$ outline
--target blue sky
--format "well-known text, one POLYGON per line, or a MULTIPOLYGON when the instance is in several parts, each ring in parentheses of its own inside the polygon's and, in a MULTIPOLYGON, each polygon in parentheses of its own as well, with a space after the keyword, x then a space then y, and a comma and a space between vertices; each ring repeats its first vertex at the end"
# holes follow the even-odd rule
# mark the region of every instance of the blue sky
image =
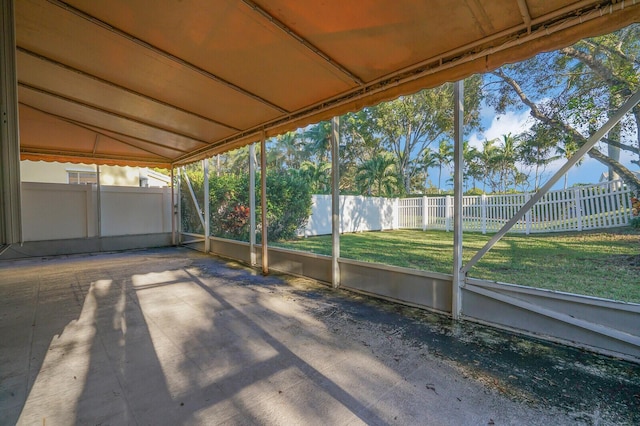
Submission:
MULTIPOLYGON (((480 148, 483 141, 499 138, 510 133, 514 135, 521 133, 529 129, 534 122, 529 113, 529 109, 522 111, 509 111, 503 115, 496 115, 492 109, 485 106, 481 113, 483 132, 474 132, 467 139, 471 145, 480 148)), ((607 171, 607 168, 597 161, 586 156, 581 165, 573 168, 568 172, 568 187, 578 183, 586 184, 591 183, 598 183, 602 173, 607 171)), ((549 165, 545 172, 542 183, 543 185, 566 161, 560 160, 549 165)), ((637 171, 638 167, 631 163, 632 156, 622 150, 621 157, 621 162, 633 171, 637 171)), ((564 185, 564 177, 555 184, 554 189, 562 189, 564 185)), ((432 179, 437 186, 437 169, 434 173, 430 172, 432 179)), ((443 172, 442 185, 450 176, 445 177, 443 172)))

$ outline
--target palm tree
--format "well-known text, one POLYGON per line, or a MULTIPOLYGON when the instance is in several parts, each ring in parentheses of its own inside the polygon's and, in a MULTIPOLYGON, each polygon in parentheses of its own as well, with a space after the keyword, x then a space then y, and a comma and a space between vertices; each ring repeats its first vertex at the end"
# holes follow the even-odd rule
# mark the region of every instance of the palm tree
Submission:
POLYGON ((446 140, 441 140, 437 151, 434 152, 435 159, 439 165, 438 190, 441 191, 441 180, 442 170, 443 166, 448 166, 451 164, 453 157, 453 146, 449 144, 446 140))
POLYGON ((502 146, 498 148, 498 168, 500 175, 500 186, 501 192, 506 192, 506 191, 510 184, 508 179, 511 174, 515 186, 517 169, 515 166, 516 158, 517 138, 510 133, 506 135, 502 135, 502 146))
POLYGON ((543 173, 549 164, 561 158, 561 155, 553 155, 553 151, 556 150, 557 140, 557 135, 544 125, 536 124, 528 132, 523 135, 519 149, 519 156, 525 164, 534 166, 534 188, 537 192, 540 186, 540 181, 543 173))
POLYGON ((215 168, 217 177, 223 172, 237 174, 242 172, 248 170, 249 158, 249 152, 248 145, 244 147, 240 148, 217 155, 215 161, 216 161, 215 168))
POLYGON ((327 162, 322 162, 318 164, 310 161, 303 161, 299 169, 301 176, 309 182, 311 190, 314 194, 322 194, 330 192, 331 180, 331 163, 327 162))
POLYGON ((424 174, 424 184, 425 192, 429 187, 429 168, 436 166, 438 163, 434 152, 430 149, 426 149, 423 154, 420 162, 420 166, 419 166, 421 170, 424 174))
POLYGON ((272 156, 272 160, 277 166, 285 168, 299 168, 301 150, 299 144, 298 134, 295 132, 288 132, 275 138, 275 147, 271 150, 272 156))
POLYGON ((463 173, 464 186, 468 191, 467 185, 470 177, 473 179, 473 187, 475 187, 476 179, 478 178, 479 172, 477 165, 477 159, 480 154, 478 150, 474 147, 470 145, 468 141, 463 141, 463 158, 464 162, 463 173))
POLYGON ((331 122, 325 121, 316 124, 304 131, 303 135, 306 141, 305 148, 309 157, 316 156, 320 162, 328 162, 328 155, 331 145, 331 122))
POLYGON ((358 169, 356 176, 356 184, 361 193, 365 193, 369 195, 384 196, 389 196, 393 194, 397 188, 398 183, 398 179, 395 161, 393 157, 390 153, 380 153, 362 164, 358 169))
POLYGON ((493 191, 497 187, 492 179, 495 174, 496 168, 497 149, 495 145, 495 140, 485 140, 482 144, 482 150, 479 154, 478 159, 482 175, 483 185, 483 192, 486 192, 486 185, 488 181, 493 191))
MULTIPOLYGON (((568 139, 564 142, 564 146, 559 146, 556 148, 556 152, 568 160, 572 157, 579 148, 574 139, 568 139)), ((568 171, 564 176, 564 188, 566 191, 568 184, 568 171)), ((576 167, 580 166, 584 160, 584 156, 576 163, 576 167)))

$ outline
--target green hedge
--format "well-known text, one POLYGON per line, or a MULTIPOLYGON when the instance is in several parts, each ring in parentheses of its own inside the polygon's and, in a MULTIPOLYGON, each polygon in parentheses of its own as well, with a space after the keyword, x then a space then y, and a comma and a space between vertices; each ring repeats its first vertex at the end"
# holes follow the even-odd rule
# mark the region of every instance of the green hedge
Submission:
MULTIPOLYGON (((288 169, 267 171, 267 215, 269 240, 289 239, 296 236, 297 230, 305 225, 311 213, 311 191, 309 183, 297 170, 288 169)), ((227 173, 209 177, 210 209, 210 235, 219 237, 249 242, 250 225, 249 194, 249 173, 227 173)), ((202 228, 186 185, 183 183, 182 192, 182 228, 187 232, 202 233, 202 228)), ((197 198, 203 200, 203 183, 202 172, 198 170, 187 171, 197 198)), ((259 189, 256 196, 257 242, 261 241, 261 206, 259 189)), ((256 188, 259 188, 260 176, 256 177, 256 188)))

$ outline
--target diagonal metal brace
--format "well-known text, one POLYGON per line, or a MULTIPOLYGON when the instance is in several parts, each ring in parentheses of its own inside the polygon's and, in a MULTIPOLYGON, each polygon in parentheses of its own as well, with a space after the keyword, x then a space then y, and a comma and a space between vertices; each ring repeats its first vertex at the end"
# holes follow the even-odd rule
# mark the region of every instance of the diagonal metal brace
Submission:
POLYGON ((525 203, 516 213, 473 257, 462 269, 462 273, 466 275, 471 268, 534 206, 553 186, 563 175, 567 172, 597 143, 633 108, 640 102, 640 89, 629 98, 603 126, 589 138, 581 148, 550 178, 548 182, 525 203))
POLYGON ((205 224, 204 213, 200 206, 193 190, 192 185, 188 176, 186 172, 182 174, 184 176, 193 202, 196 208, 198 213, 198 217, 202 225, 204 231, 205 227, 205 224))

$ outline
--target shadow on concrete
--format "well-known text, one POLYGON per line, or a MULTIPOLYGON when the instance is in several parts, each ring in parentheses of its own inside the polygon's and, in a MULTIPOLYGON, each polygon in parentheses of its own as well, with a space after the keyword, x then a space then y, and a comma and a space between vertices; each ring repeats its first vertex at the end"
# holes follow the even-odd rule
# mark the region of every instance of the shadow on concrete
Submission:
POLYGON ((446 317, 342 291, 336 291, 307 280, 275 275, 263 277, 250 270, 184 249, 160 249, 137 252, 26 261, 0 265, 0 342, 0 418, 8 424, 240 424, 362 423, 369 424, 487 424, 494 423, 559 424, 574 422, 640 424, 640 366, 468 323, 456 323, 446 317))
MULTIPOLYGON (((136 416, 172 402, 148 328, 127 272, 130 263, 122 259, 110 263, 108 256, 80 257, 22 262, 12 273, 23 275, 37 283, 38 295, 30 300, 13 300, 14 303, 26 302, 26 310, 34 313, 29 340, 22 350, 30 354, 26 370, 14 376, 26 385, 24 394, 13 392, 15 405, 2 410, 5 424, 137 424, 136 416), (149 397, 130 398, 130 394, 149 397)), ((28 332, 24 326, 16 330, 16 336, 28 332)), ((0 272, 4 278, 11 272, 3 268, 0 272)), ((165 267, 154 265, 157 270, 165 267)), ((3 293, 9 287, 2 286, 3 293)), ((147 267, 146 272, 154 269, 147 267)))
MULTIPOLYGON (((263 395, 270 390, 260 383, 276 382, 278 387, 285 390, 307 377, 313 385, 346 408, 363 422, 380 424, 385 423, 374 412, 315 368, 298 357, 276 338, 184 267, 166 266, 161 263, 145 264, 139 259, 108 265, 96 263, 82 266, 71 261, 72 269, 59 268, 54 265, 35 265, 34 280, 43 282, 39 297, 22 300, 40 321, 32 323, 37 337, 21 343, 30 348, 33 361, 22 378, 30 377, 30 385, 11 407, 2 407, 5 422, 24 424, 181 424, 214 418, 218 422, 264 422, 264 415, 254 413, 251 406, 282 394, 283 390, 274 390, 272 395, 263 395), (183 314, 184 304, 190 304, 202 314, 186 319, 183 314), (250 399, 243 394, 252 388, 262 394, 250 399), (212 320, 218 313, 229 319, 218 325, 212 320), (171 298, 156 297, 158 291, 171 293, 171 298), (199 417, 197 413, 213 407, 213 412, 199 417), (72 275, 74 282, 69 286, 64 283, 72 275), (183 320, 196 322, 186 328, 183 320), (201 320, 212 317, 210 325, 201 320)), ((300 413, 289 413, 300 418, 325 418, 329 414, 321 401, 305 405, 300 413)), ((251 291, 242 302, 245 306, 256 302, 251 291)), ((2 374, 5 383, 6 369, 2 374)))
MULTIPOLYGON (((465 378, 471 378, 510 398, 568 413, 577 421, 589 424, 640 424, 640 364, 596 354, 576 348, 541 340, 470 322, 459 322, 442 315, 365 296, 340 292, 336 295, 328 289, 299 290, 300 297, 321 297, 342 313, 341 321, 345 320, 359 324, 357 328, 378 330, 380 334, 397 337, 407 344, 426 349, 430 354, 455 366, 465 378)), ((335 317, 327 317, 327 327, 336 327, 335 317)), ((372 342, 362 344, 374 346, 372 342)))

